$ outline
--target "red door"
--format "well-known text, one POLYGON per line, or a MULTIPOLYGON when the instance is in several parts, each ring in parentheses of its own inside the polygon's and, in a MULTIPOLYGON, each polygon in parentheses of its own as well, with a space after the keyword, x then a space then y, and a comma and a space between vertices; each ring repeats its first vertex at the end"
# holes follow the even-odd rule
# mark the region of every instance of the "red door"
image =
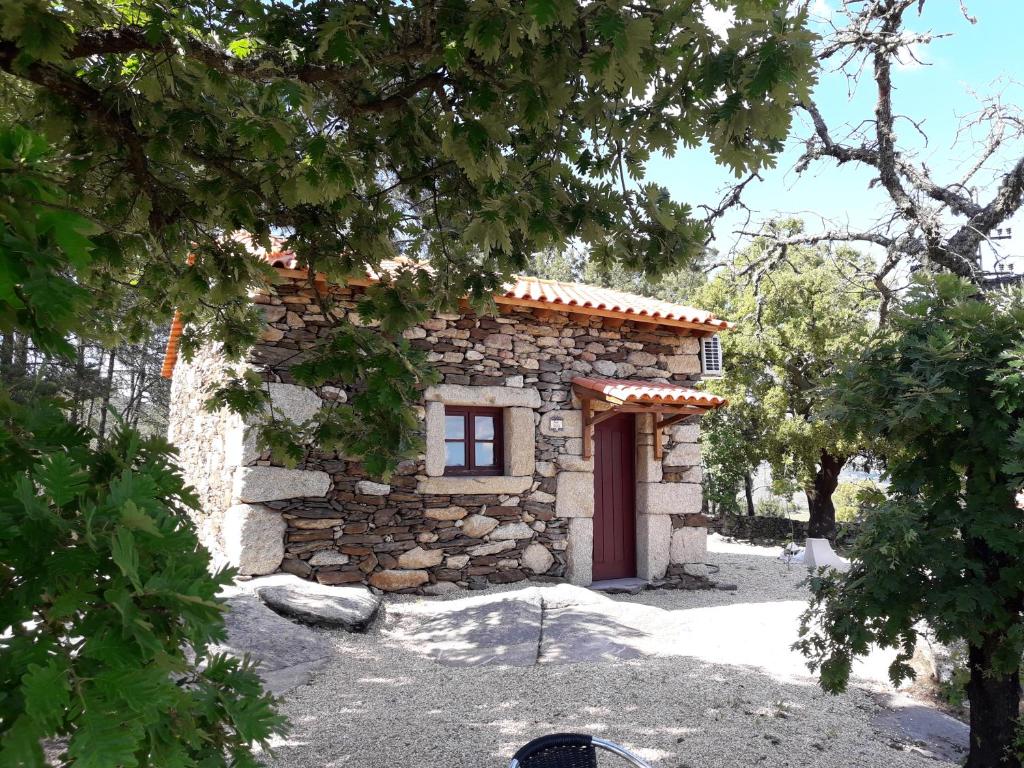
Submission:
POLYGON ((595 491, 593 577, 595 581, 636 576, 635 489, 635 441, 633 414, 619 414, 599 423, 594 433, 595 491))

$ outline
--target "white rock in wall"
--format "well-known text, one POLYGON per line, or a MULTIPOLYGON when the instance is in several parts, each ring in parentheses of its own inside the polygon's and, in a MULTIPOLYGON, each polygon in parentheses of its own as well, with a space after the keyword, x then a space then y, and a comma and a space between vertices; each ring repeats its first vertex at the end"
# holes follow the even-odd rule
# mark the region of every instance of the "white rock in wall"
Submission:
POLYGON ((468 555, 451 555, 446 558, 445 565, 448 568, 454 570, 460 570, 466 566, 470 559, 468 555))
POLYGON ((356 483, 356 492, 361 495, 380 496, 387 496, 391 491, 391 486, 387 484, 379 483, 367 480, 361 480, 356 483))
POLYGON ((489 533, 499 524, 496 519, 482 515, 474 515, 467 518, 463 521, 462 532, 465 536, 476 538, 480 538, 489 533))
POLYGON ((328 549, 316 551, 307 562, 312 566, 344 565, 348 563, 350 559, 349 555, 333 550, 328 549))
POLYGON ((239 501, 247 503, 305 497, 322 497, 326 495, 331 486, 331 477, 325 472, 262 466, 240 467, 235 471, 235 496, 239 501))
POLYGON ((440 549, 425 550, 419 546, 403 553, 398 557, 398 567, 401 569, 420 569, 432 567, 440 565, 444 558, 444 551, 440 549))
POLYGON ((527 539, 532 538, 534 532, 527 524, 519 522, 502 525, 490 533, 490 540, 497 541, 527 539))
POLYGON ((226 511, 221 529, 226 559, 244 575, 263 575, 275 572, 283 560, 286 523, 278 512, 256 505, 240 504, 231 507, 226 511))
POLYGON ((554 563, 554 558, 547 548, 540 544, 534 543, 525 548, 522 558, 522 566, 532 571, 537 574, 542 574, 549 570, 554 563))
POLYGON ((515 541, 509 540, 504 541, 498 541, 474 547, 468 550, 468 555, 472 557, 477 557, 494 555, 515 548, 515 541))

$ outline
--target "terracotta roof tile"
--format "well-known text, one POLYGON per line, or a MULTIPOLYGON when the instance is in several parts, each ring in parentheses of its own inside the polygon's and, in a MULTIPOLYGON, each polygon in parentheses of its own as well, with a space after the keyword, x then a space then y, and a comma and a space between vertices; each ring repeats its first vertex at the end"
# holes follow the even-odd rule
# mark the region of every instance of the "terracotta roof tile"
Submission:
POLYGON ((659 319, 679 320, 727 330, 732 324, 717 318, 709 312, 688 306, 596 286, 548 280, 527 276, 518 276, 516 283, 504 294, 510 298, 526 299, 571 307, 592 308, 625 313, 656 322, 659 319))
POLYGON ((676 385, 638 380, 574 377, 572 383, 624 402, 639 403, 660 403, 715 408, 728 404, 726 399, 708 392, 676 385))

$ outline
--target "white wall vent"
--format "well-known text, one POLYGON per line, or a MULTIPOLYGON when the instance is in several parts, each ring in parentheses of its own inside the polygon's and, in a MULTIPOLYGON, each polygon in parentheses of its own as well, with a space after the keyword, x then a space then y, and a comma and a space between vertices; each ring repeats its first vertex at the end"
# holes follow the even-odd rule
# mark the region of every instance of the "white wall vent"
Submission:
POLYGON ((723 372, 722 350, 719 337, 717 335, 701 338, 701 351, 702 369, 705 376, 721 376, 723 372))

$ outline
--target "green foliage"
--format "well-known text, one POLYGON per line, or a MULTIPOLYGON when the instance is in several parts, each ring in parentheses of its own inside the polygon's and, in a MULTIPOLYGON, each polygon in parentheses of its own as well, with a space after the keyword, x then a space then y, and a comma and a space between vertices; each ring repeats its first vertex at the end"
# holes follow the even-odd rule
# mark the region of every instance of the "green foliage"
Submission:
MULTIPOLYGON (((23 404, 0 390, 0 765, 46 766, 42 741, 63 738, 61 762, 82 766, 253 766, 252 743, 263 744, 283 727, 249 662, 211 653, 210 644, 224 638, 223 604, 215 595, 233 576, 228 570, 210 575, 208 555, 199 545, 186 511, 197 502, 171 464, 173 450, 161 440, 144 440, 133 430, 119 430, 96 448, 97 435, 68 421, 63 402, 38 397, 23 404)), ((38 136, 16 127, 0 133, 0 328, 56 355, 70 354, 69 334, 80 331, 93 298, 80 279, 110 255, 109 238, 65 205, 66 198, 55 178, 54 155, 38 136)))
POLYGON ((855 522, 860 520, 865 510, 872 505, 880 502, 884 497, 877 484, 869 480, 860 480, 858 481, 844 481, 839 484, 833 496, 836 512, 836 520, 840 522, 855 522))
POLYGON ((256 765, 250 751, 252 741, 263 744, 283 725, 249 663, 210 652, 209 645, 224 638, 222 603, 215 595, 233 577, 229 570, 210 575, 208 554, 200 548, 185 510, 197 502, 172 466, 172 449, 159 439, 142 440, 132 431, 116 432, 101 451, 90 447, 91 432, 70 426, 59 409, 49 404, 27 408, 4 398, 0 404, 0 627, 8 628, 0 644, 0 765, 45 766, 41 741, 66 737, 64 759, 78 766, 256 765))
POLYGON ((844 264, 868 267, 869 257, 847 250, 833 256, 821 248, 790 247, 783 258, 772 257, 765 242, 757 241, 738 257, 731 269, 723 270, 697 295, 697 304, 737 323, 735 329, 721 336, 726 376, 710 383, 708 388, 730 399, 727 418, 707 420, 703 439, 721 473, 728 472, 733 478, 767 460, 775 478, 792 480, 805 490, 813 486, 824 453, 843 461, 866 445, 862 436, 842 431, 828 415, 830 405, 830 381, 844 359, 858 350, 872 327, 872 287, 844 264))
POLYGON ((786 504, 781 499, 771 498, 765 498, 756 504, 756 514, 763 517, 781 518, 788 517, 788 512, 786 504))
POLYGON ((705 470, 703 482, 704 495, 717 511, 727 514, 746 513, 745 505, 742 509, 737 494, 743 486, 745 474, 754 470, 760 460, 756 432, 750 429, 747 404, 742 402, 730 403, 729 407, 712 412, 703 417, 701 423, 701 456, 705 470))
MULTIPOLYGON (((712 4, 735 9, 736 22, 724 39, 707 27, 702 6, 665 0, 615 1, 597 6, 572 0, 458 1, 442 7, 391 0, 374 4, 232 0, 191 3, 32 0, 0 4, 0 90, 5 98, 1 119, 30 127, 35 138, 21 152, 47 154, 45 175, 60 187, 59 209, 19 210, 11 221, 44 217, 33 232, 17 232, 29 254, 38 235, 60 241, 68 262, 39 265, 49 271, 30 285, 31 258, 11 257, 27 322, 32 308, 63 313, 65 330, 119 339, 180 309, 186 324, 184 354, 211 340, 237 358, 258 336, 262 319, 248 296, 271 280, 271 270, 227 234, 244 228, 265 246, 269 233, 285 234, 300 263, 340 280, 402 255, 422 264, 371 299, 405 378, 398 397, 352 401, 339 434, 370 433, 381 420, 402 433, 399 445, 413 448, 404 420, 387 413, 426 380, 422 365, 403 353, 399 328, 468 295, 478 304, 536 252, 577 242, 597 264, 655 276, 674 271, 701 256, 709 231, 688 207, 641 179, 650 155, 703 144, 737 175, 770 166, 789 130, 791 106, 813 85, 810 33, 784 0, 712 4), (78 257, 92 247, 89 266, 78 257)), ((329 368, 350 366, 359 346, 323 338, 308 353, 329 368)), ((36 209, 44 201, 23 169, 10 183, 22 184, 9 205, 36 209)), ((394 465, 389 440, 362 441, 375 467, 394 465)))
POLYGON ((1024 530, 1015 497, 1024 482, 1024 343, 1024 297, 1019 292, 978 295, 976 286, 948 275, 915 283, 906 305, 894 311, 885 332, 879 335, 841 379, 836 415, 853 430, 862 430, 886 442, 888 498, 875 500, 852 550, 853 567, 847 576, 832 572, 812 579, 813 602, 804 619, 799 646, 819 671, 824 688, 837 692, 847 685, 853 659, 874 644, 898 650, 889 672, 895 682, 911 676, 910 660, 918 638, 917 622, 926 621, 942 644, 960 640, 984 651, 984 677, 1004 675, 1019 669, 1024 643, 1020 607, 1024 602, 1024 530))

